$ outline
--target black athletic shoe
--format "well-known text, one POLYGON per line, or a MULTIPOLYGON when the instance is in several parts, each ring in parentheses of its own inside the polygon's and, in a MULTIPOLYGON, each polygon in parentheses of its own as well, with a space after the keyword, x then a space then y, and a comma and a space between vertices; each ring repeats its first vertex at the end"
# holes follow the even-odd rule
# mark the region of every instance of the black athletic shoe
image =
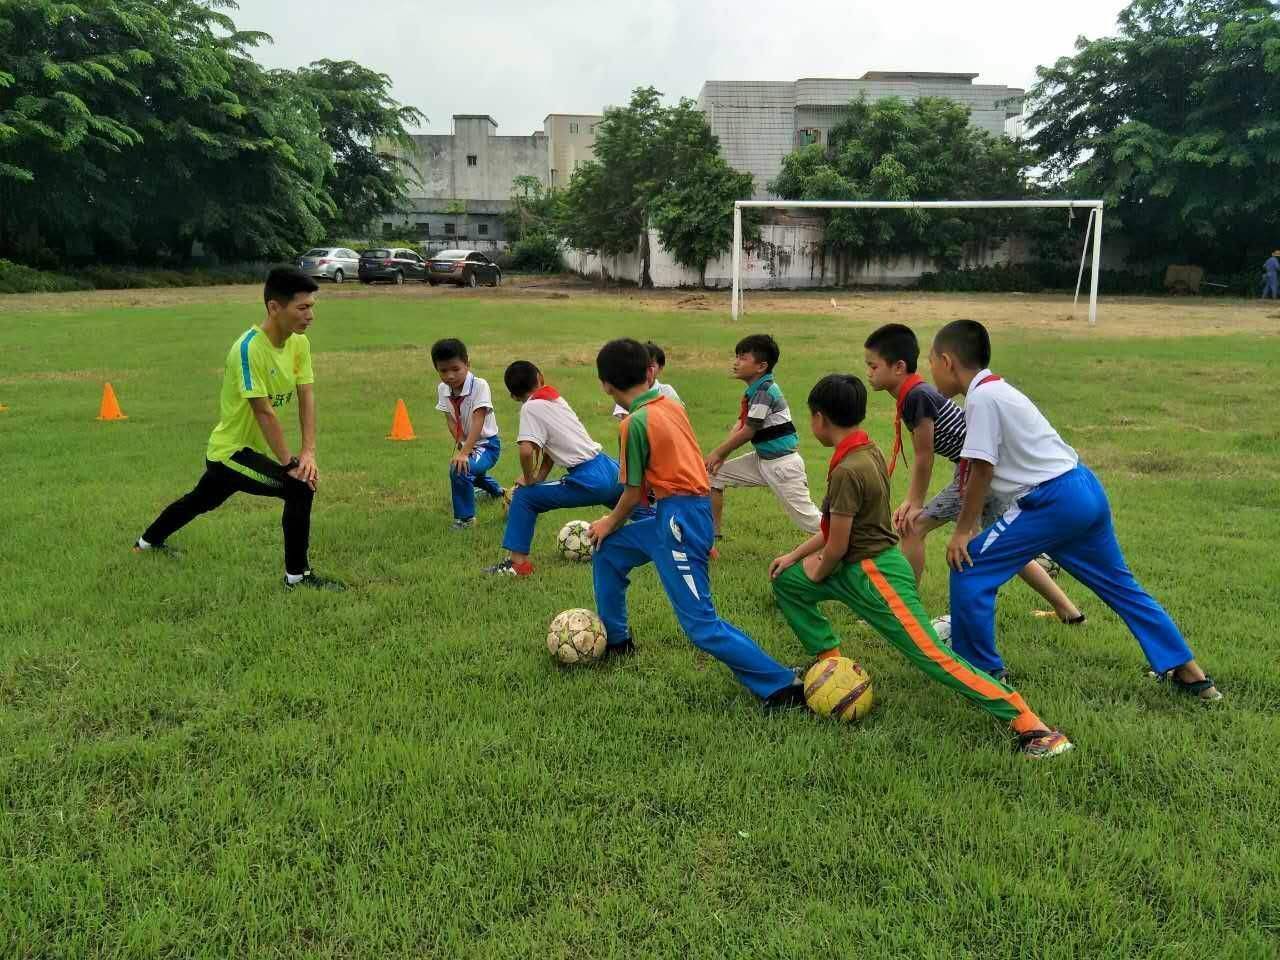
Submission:
POLYGON ((635 646, 633 640, 629 638, 621 643, 606 646, 602 660, 607 660, 619 658, 627 658, 635 654, 635 646))
POLYGON ((164 543, 156 544, 151 544, 145 547, 141 546, 136 540, 131 547, 131 552, 139 554, 153 554, 167 557, 171 559, 176 559, 182 556, 182 551, 175 547, 164 543))
POLYGON ((789 709, 807 706, 804 694, 804 684, 798 680, 772 694, 763 701, 763 705, 766 710, 776 710, 789 709))
POLYGON ((284 581, 286 589, 292 590, 301 587, 308 587, 313 589, 331 592, 341 592, 347 589, 346 584, 339 580, 319 576, 311 572, 306 572, 301 580, 291 584, 286 577, 284 581))

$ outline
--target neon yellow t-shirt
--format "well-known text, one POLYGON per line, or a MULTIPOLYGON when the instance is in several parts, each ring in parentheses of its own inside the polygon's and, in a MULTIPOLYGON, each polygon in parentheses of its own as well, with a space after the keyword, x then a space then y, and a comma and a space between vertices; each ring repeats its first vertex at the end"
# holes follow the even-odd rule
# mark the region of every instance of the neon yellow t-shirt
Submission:
POLYGON ((220 420, 210 437, 206 455, 207 460, 219 462, 248 476, 254 476, 252 472, 231 460, 231 456, 246 446, 274 460, 274 454, 265 439, 249 402, 249 398, 268 397, 278 417, 295 401, 296 386, 314 383, 309 341, 304 334, 292 334, 278 350, 260 326, 255 326, 239 337, 228 352, 220 398, 220 420))

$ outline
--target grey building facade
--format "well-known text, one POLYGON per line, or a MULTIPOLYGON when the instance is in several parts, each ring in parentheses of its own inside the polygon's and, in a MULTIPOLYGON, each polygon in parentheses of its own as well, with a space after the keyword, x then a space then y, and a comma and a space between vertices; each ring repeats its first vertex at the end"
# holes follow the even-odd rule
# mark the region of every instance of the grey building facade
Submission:
POLYGON ((969 105, 972 124, 997 135, 1005 134, 1010 121, 1021 115, 1024 90, 1000 85, 974 84, 977 74, 957 73, 871 71, 856 79, 804 79, 788 82, 746 81, 707 81, 697 100, 727 162, 736 169, 753 174, 756 198, 771 198, 766 186, 780 171, 784 156, 806 143, 826 142, 830 129, 840 121, 848 104, 862 95, 872 101, 895 95, 907 101, 926 96, 945 97, 969 105))
POLYGON ((422 183, 411 186, 408 201, 403 209, 383 216, 380 226, 384 236, 408 237, 437 248, 458 242, 503 241, 507 238, 503 215, 510 207, 512 183, 517 176, 531 176, 546 184, 549 166, 548 138, 542 130, 528 136, 496 136, 497 124, 489 115, 458 114, 453 116, 453 133, 448 135, 413 135, 413 149, 408 158, 422 183))

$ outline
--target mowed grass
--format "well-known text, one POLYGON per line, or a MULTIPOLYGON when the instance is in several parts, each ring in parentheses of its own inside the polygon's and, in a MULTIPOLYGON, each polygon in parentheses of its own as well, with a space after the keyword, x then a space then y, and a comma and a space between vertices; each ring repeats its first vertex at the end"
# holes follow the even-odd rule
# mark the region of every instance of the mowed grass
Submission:
MULTIPOLYGON (((554 558, 555 530, 582 512, 551 515, 538 528, 533 582, 488 581, 478 571, 501 557, 502 509, 485 504, 474 532, 450 536, 445 440, 427 347, 441 335, 466 339, 476 371, 493 383, 506 450, 496 474, 512 479, 517 411, 500 384, 508 360, 534 359, 610 450, 616 435, 593 372, 596 347, 617 334, 658 340, 705 449, 716 443, 737 413, 737 386, 725 376, 734 340, 748 328, 772 331, 783 347, 778 379, 797 411, 818 375, 861 368, 865 327, 832 316, 754 315, 736 331, 720 313, 625 312, 590 301, 524 302, 473 297, 321 299, 313 329, 323 478, 313 521, 313 566, 352 583, 342 596, 283 592, 278 503, 240 497, 176 535, 182 559, 131 555, 127 547, 159 510, 199 477, 228 345, 262 313, 250 289, 239 303, 0 314, 0 531, 0 954, 7 957, 888 957, 1275 956, 1280 935, 1280 667, 1275 626, 1280 534, 1280 345, 1274 335, 1135 340, 1000 334, 995 367, 1029 393, 1105 482, 1130 564, 1179 623, 1228 698, 1211 710, 1145 681, 1142 653, 1114 615, 1064 577, 1091 624, 1079 632, 1031 616, 1040 601, 1018 582, 1000 596, 999 643, 1032 707, 1075 739, 1076 752, 1042 765, 1020 759, 992 720, 923 677, 841 608, 831 611, 846 645, 873 673, 878 708, 859 729, 802 714, 766 716, 729 673, 684 640, 650 569, 636 575, 630 598, 640 655, 617 668, 558 670, 543 647, 546 622, 562 608, 593 605, 589 570, 554 558), (407 400, 419 441, 385 441, 396 399, 407 400), (129 421, 94 422, 103 380, 114 383, 129 421)), ((765 566, 800 538, 766 491, 730 492, 723 559, 712 568, 718 608, 786 663, 804 655, 773 606, 765 566)), ((931 612, 947 609, 940 534, 922 592, 931 612)), ((891 442, 892 403, 873 394, 868 429, 886 450, 891 442)), ((812 487, 820 497, 827 454, 801 429, 812 487)))

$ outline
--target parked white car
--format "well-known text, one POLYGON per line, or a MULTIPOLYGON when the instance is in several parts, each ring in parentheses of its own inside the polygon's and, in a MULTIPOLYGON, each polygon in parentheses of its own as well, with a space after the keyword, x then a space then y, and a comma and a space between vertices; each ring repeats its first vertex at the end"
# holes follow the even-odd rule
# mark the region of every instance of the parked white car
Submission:
POLYGON ((297 261, 298 268, 315 279, 326 279, 336 283, 341 283, 348 279, 357 279, 359 268, 359 255, 354 251, 346 248, 318 247, 307 251, 297 261))

